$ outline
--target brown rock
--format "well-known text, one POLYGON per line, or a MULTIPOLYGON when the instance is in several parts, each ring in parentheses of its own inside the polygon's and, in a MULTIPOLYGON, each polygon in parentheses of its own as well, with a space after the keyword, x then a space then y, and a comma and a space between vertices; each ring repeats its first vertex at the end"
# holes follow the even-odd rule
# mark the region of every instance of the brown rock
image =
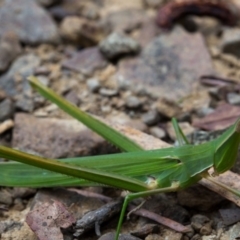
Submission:
POLYGON ((101 149, 101 145, 103 147, 104 140, 100 137, 93 133, 84 126, 75 120, 46 119, 39 119, 29 115, 25 114, 17 114, 15 117, 15 126, 13 134, 13 146, 26 151, 32 151, 46 157, 53 158, 57 158, 70 157, 84 155, 90 155, 97 149, 101 149))
POLYGON ((70 16, 65 18, 64 19, 60 26, 60 30, 62 37, 68 41, 72 42, 79 45, 86 47, 95 45, 103 39, 105 35, 104 29, 99 25, 95 22, 82 18, 74 16, 70 16))

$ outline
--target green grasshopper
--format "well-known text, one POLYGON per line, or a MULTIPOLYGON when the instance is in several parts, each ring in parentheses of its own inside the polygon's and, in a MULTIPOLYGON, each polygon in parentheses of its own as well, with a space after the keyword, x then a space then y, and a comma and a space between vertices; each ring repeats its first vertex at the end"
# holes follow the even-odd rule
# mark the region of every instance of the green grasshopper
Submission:
MULTIPOLYGON (((230 169, 234 164, 236 160, 240 141, 240 119, 220 136, 216 139, 196 146, 188 144, 186 139, 175 119, 173 123, 180 146, 154 150, 144 150, 137 144, 122 134, 91 115, 84 112, 72 104, 56 94, 50 89, 41 84, 35 77, 29 77, 30 84, 43 96, 60 107, 64 111, 84 124, 113 144, 125 152, 125 153, 86 157, 53 160, 29 154, 0 145, 0 157, 15 161, 17 162, 6 162, 0 163, 0 186, 40 187, 67 186, 84 186, 105 185, 127 190, 131 192, 124 199, 123 206, 120 215, 115 238, 117 240, 120 232, 121 227, 128 203, 134 199, 148 196, 159 193, 177 191, 187 187, 197 182, 202 178, 206 178, 215 184, 219 184, 208 174, 208 170, 213 166, 215 175, 220 174, 230 169)), ((240 192, 220 184, 223 187, 237 195, 240 196, 240 192)))

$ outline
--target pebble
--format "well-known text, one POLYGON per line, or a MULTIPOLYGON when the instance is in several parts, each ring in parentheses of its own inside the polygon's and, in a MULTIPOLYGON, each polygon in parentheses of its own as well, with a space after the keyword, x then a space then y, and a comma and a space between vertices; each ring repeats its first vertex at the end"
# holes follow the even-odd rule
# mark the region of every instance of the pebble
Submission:
MULTIPOLYGON (((129 234, 123 234, 125 233, 121 234, 120 233, 118 240, 140 240, 140 238, 135 237, 129 234)), ((108 233, 107 233, 103 235, 99 238, 97 239, 100 240, 113 240, 115 238, 115 234, 117 233, 113 232, 110 232, 108 233)))
POLYGON ((140 49, 140 45, 133 39, 122 33, 118 32, 113 32, 115 33, 110 34, 107 38, 102 41, 99 46, 100 50, 104 55, 106 58, 111 59, 115 59, 123 55, 137 53, 140 49))
POLYGON ((0 194, 0 203, 2 204, 11 205, 13 201, 13 199, 11 193, 5 189, 1 189, 0 194))
POLYGON ((137 97, 133 96, 129 96, 129 98, 128 96, 125 103, 126 107, 133 109, 139 108, 142 104, 141 102, 137 97))
POLYGON ((240 94, 234 93, 232 92, 227 94, 227 99, 228 103, 229 103, 233 105, 240 105, 240 94))
POLYGON ((99 92, 102 96, 111 97, 116 96, 118 94, 118 90, 115 89, 101 88, 99 92))
POLYGON ((101 86, 99 80, 95 78, 91 78, 87 80, 87 86, 90 91, 90 92, 95 93, 99 90, 101 86))
POLYGON ((210 221, 210 219, 209 218, 205 216, 200 214, 197 214, 193 216, 191 220, 191 225, 193 228, 195 230, 199 232, 205 224, 209 223, 210 221))
POLYGON ((160 7, 160 6, 163 2, 163 0, 146 0, 144 1, 147 6, 152 8, 156 8, 160 7))
POLYGON ((79 45, 86 47, 93 46, 99 43, 105 36, 105 32, 97 23, 90 21, 87 19, 74 16, 70 16, 66 18, 65 17, 60 26, 60 30, 61 34, 64 39, 73 43, 79 45))
POLYGON ((231 54, 237 57, 239 57, 240 55, 240 32, 239 28, 235 28, 225 27, 223 33, 221 43, 221 48, 223 53, 226 53, 231 54))
POLYGON ((58 0, 37 0, 37 2, 41 5, 45 7, 49 7, 49 6, 53 5, 53 4, 58 2, 58 0))
POLYGON ((145 124, 149 125, 153 125, 157 123, 160 119, 158 112, 156 110, 152 110, 142 115, 142 120, 145 124))
POLYGON ((5 34, 0 41, 0 70, 1 72, 7 70, 7 69, 10 64, 21 52, 22 51, 19 40, 15 33, 9 32, 5 34))
POLYGON ((151 127, 149 130, 152 136, 153 134, 153 136, 158 138, 161 139, 163 138, 166 137, 166 133, 162 128, 156 127, 151 127))
POLYGON ((0 105, 0 121, 3 121, 7 119, 12 117, 14 110, 14 103, 8 98, 7 98, 1 102, 0 105))

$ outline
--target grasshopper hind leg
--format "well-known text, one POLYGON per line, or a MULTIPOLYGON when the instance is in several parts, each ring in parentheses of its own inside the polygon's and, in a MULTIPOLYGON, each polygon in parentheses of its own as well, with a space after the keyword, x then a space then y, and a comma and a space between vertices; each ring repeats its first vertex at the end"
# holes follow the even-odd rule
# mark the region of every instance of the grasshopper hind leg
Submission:
POLYGON ((142 192, 135 193, 131 193, 127 195, 126 196, 124 199, 123 206, 121 211, 120 216, 118 223, 117 229, 116 231, 115 240, 119 240, 118 239, 123 221, 126 210, 129 203, 129 202, 133 200, 141 197, 145 197, 153 195, 160 193, 169 192, 173 192, 179 190, 179 185, 175 183, 171 185, 173 186, 159 189, 155 189, 142 192))

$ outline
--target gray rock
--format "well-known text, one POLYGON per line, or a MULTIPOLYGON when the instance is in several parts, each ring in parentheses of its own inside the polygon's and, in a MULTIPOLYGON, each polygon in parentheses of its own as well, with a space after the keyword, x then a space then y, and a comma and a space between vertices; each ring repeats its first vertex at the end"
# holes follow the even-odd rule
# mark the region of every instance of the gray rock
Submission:
POLYGON ((231 92, 233 93, 228 93, 227 95, 227 99, 228 103, 232 104, 233 105, 240 105, 240 94, 235 93, 231 92))
POLYGON ((221 39, 221 46, 222 52, 231 54, 235 56, 240 57, 240 29, 238 28, 231 28, 225 27, 224 32, 223 30, 223 35, 221 39))
POLYGON ((99 46, 101 52, 109 59, 114 59, 122 55, 137 53, 140 49, 140 45, 133 39, 122 33, 117 32, 113 32, 115 33, 110 34, 107 38, 102 41, 99 46))
POLYGON ((101 88, 99 92, 101 95, 108 97, 112 97, 117 95, 118 94, 118 90, 115 89, 101 88))
POLYGON ((133 96, 129 96, 126 100, 126 101, 125 105, 129 108, 133 109, 138 108, 143 104, 141 102, 137 97, 133 96))
POLYGON ((149 130, 150 132, 153 136, 158 138, 161 139, 165 137, 166 137, 166 133, 162 128, 156 127, 151 127, 149 130))
POLYGON ((1 102, 0 105, 0 121, 3 121, 7 119, 12 117, 14 110, 14 105, 12 101, 8 98, 7 98, 1 102))
POLYGON ((90 91, 94 93, 95 92, 97 92, 100 88, 101 84, 100 86, 99 80, 95 78, 90 78, 92 79, 88 79, 87 82, 87 86, 90 91))
POLYGON ((14 33, 10 32, 4 35, 0 41, 0 72, 3 71, 5 71, 13 60, 21 53, 21 47, 18 38, 14 33))
POLYGON ((152 110, 142 115, 142 120, 145 124, 149 125, 153 125, 157 123, 160 119, 158 112, 156 110, 152 110))
POLYGON ((19 38, 23 42, 27 44, 39 44, 44 42, 47 43, 56 43, 59 41, 59 37, 57 28, 55 24, 47 12, 42 8, 34 1, 30 0, 19 0, 17 5, 15 0, 5 0, 1 2, 0 15, 0 37, 7 32, 14 32, 19 38))
POLYGON ((32 99, 32 89, 29 84, 26 78, 34 73, 34 69, 40 65, 40 59, 34 55, 32 54, 28 54, 17 58, 8 71, 0 77, 0 87, 4 90, 7 95, 14 98, 17 102, 16 101, 16 106, 25 111, 32 111, 34 107, 34 105, 32 99))
POLYGON ((125 79, 131 82, 132 88, 136 88, 136 85, 144 85, 149 92, 157 97, 165 97, 169 99, 176 100, 191 93, 194 85, 197 79, 204 74, 215 74, 210 56, 201 34, 192 34, 186 33, 181 27, 176 27, 170 32, 161 34, 148 44, 139 57, 124 59, 119 63, 119 67, 115 77, 125 79))
POLYGON ((85 75, 92 75, 95 70, 104 68, 107 64, 106 60, 104 59, 102 55, 99 51, 97 47, 93 47, 91 48, 87 48, 81 51, 74 53, 71 59, 65 60, 62 64, 62 66, 68 69, 77 71, 85 75))

